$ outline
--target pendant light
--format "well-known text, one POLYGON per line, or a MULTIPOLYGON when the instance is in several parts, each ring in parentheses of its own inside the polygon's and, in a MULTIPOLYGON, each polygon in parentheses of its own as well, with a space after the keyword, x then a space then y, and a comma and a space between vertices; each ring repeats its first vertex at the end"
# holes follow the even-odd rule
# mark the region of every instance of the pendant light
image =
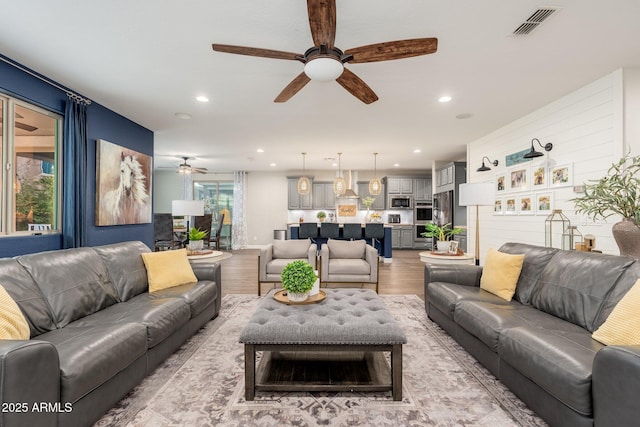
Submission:
POLYGON ((302 195, 306 195, 310 193, 311 188, 311 184, 309 179, 305 174, 305 167, 306 153, 304 152, 302 153, 303 159, 303 176, 300 177, 297 184, 297 188, 298 194, 302 195))
POLYGON ((381 180, 377 176, 377 157, 378 153, 374 153, 374 174, 373 178, 369 182, 369 187, 368 185, 369 195, 376 196, 380 194, 382 190, 382 184, 381 180))
POLYGON ((333 189, 336 196, 340 196, 344 194, 346 191, 346 182, 342 176, 341 169, 341 157, 342 153, 338 153, 339 159, 339 166, 338 175, 333 182, 333 189))

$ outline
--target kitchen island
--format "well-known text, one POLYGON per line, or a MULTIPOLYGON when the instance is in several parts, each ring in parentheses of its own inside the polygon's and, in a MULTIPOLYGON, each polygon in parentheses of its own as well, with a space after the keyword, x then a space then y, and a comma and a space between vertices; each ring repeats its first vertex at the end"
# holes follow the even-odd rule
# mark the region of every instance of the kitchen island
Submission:
MULTIPOLYGON (((385 224, 384 227, 384 238, 377 240, 379 241, 378 250, 379 255, 383 257, 386 264, 392 262, 392 232, 391 234, 392 226, 385 224)), ((299 239, 299 224, 289 224, 289 234, 291 239, 299 239)), ((318 247, 319 251, 322 244, 326 243, 327 239, 319 237, 314 239, 318 247)), ((339 226, 339 238, 343 238, 342 229, 343 231, 343 225, 342 222, 339 226)), ((361 224, 362 228, 362 234, 364 237, 364 229, 366 224, 361 224)), ((320 223, 318 223, 318 227, 320 227, 320 223)))

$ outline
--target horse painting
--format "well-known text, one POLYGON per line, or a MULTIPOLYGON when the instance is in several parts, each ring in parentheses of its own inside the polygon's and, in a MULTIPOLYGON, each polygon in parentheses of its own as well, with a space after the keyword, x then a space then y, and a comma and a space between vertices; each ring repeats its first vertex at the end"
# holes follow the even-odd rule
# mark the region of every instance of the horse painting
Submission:
POLYGON ((150 176, 150 157, 101 140, 99 152, 99 161, 97 201, 96 224, 100 226, 107 225, 134 224, 151 222, 150 184, 147 177, 150 176))

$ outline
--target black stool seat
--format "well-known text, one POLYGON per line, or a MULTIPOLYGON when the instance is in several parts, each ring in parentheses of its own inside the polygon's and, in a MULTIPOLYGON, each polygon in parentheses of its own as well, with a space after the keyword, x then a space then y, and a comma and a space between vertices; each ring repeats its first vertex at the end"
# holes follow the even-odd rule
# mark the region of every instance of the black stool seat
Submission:
POLYGON ((321 223, 320 228, 320 237, 323 238, 328 238, 337 239, 339 236, 339 225, 336 223, 321 223))
POLYGON ((343 229, 343 238, 353 240, 358 240, 362 238, 362 228, 360 224, 344 224, 343 229))
POLYGON ((309 238, 313 240, 318 237, 318 227, 316 222, 310 223, 305 222, 300 224, 299 231, 299 238, 302 239, 309 238))
POLYGON ((369 223, 365 225, 365 239, 380 239, 384 238, 384 228, 383 224, 379 223, 369 223))

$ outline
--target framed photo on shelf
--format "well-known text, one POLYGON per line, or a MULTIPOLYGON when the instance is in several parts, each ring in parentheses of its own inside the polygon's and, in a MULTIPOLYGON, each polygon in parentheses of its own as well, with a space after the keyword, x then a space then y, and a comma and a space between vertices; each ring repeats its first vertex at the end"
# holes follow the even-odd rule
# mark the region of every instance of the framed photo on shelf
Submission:
POLYGON ((531 165, 531 170, 532 174, 531 181, 531 187, 533 190, 540 189, 546 189, 548 185, 548 179, 547 168, 545 163, 540 163, 531 165))
POLYGON ((551 214, 553 207, 553 192, 544 192, 542 193, 536 193, 535 198, 535 213, 538 215, 547 215, 551 214))
POLYGON ((459 242, 454 240, 453 239, 450 243, 449 253, 453 254, 457 254, 458 250, 459 242))
POLYGON ((525 191, 529 189, 528 181, 529 175, 529 165, 519 165, 509 169, 507 178, 508 182, 508 187, 509 191, 525 191))
POLYGON ((518 203, 518 215, 534 215, 534 200, 532 194, 519 195, 518 203))
POLYGON ((504 204, 504 215, 513 215, 517 214, 517 198, 516 196, 506 197, 504 204))
POLYGON ((496 198, 494 202, 494 210, 493 214, 496 215, 503 215, 504 213, 504 199, 500 198, 496 198))
POLYGON ((496 193, 501 194, 506 192, 507 188, 506 174, 504 173, 499 173, 501 174, 496 174, 495 181, 495 187, 496 193))
POLYGON ((572 164, 565 164, 551 167, 549 171, 549 186, 550 188, 570 186, 573 184, 572 164))

